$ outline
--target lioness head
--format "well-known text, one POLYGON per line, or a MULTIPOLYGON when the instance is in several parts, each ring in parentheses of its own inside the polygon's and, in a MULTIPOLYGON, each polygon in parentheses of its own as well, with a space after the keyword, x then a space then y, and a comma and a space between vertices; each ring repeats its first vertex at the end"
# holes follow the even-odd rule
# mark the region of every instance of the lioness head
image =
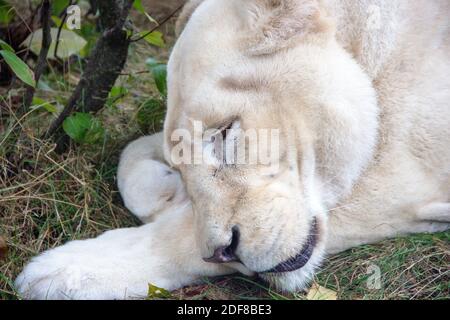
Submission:
POLYGON ((239 263, 284 290, 294 290, 302 287, 320 262, 325 251, 327 228, 327 211, 350 192, 356 180, 370 159, 376 141, 377 113, 375 93, 368 78, 352 57, 339 46, 335 38, 333 22, 317 0, 204 0, 192 15, 173 50, 168 68, 168 112, 165 124, 165 152, 167 161, 180 171, 193 205, 198 240, 204 260, 214 263, 239 263), (273 155, 266 161, 248 161, 256 153, 273 155), (202 150, 203 161, 197 161, 193 155, 198 148, 202 150), (188 156, 192 161, 174 161, 174 154, 183 157, 188 156), (276 132, 267 139, 259 137, 260 132, 276 132), (248 131, 256 132, 257 148, 250 148, 256 141, 248 131), (188 133, 191 138, 179 139, 179 132, 188 133), (194 139, 200 129, 202 140, 194 139))

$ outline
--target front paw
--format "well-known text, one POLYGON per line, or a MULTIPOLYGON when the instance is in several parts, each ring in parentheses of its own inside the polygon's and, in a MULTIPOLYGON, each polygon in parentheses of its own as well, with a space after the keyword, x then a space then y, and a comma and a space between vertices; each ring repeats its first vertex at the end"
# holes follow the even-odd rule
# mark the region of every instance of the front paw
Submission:
POLYGON ((18 292, 21 297, 27 299, 77 299, 90 298, 85 294, 90 292, 90 288, 93 284, 93 279, 86 267, 83 267, 83 261, 85 258, 74 250, 70 250, 74 243, 70 243, 69 245, 48 251, 32 259, 17 278, 15 284, 18 292))
POLYGON ((52 264, 49 259, 43 259, 40 257, 29 263, 16 280, 15 284, 20 297, 27 299, 36 299, 41 300, 54 299, 58 300, 63 299, 76 299, 73 295, 77 288, 80 288, 80 277, 81 271, 75 266, 70 266, 58 268, 53 268, 52 264))
POLYGON ((92 299, 110 300, 115 299, 122 299, 141 298, 146 295, 147 281, 132 281, 127 276, 129 270, 121 270, 111 254, 98 241, 92 240, 83 241, 73 241, 63 246, 50 250, 31 260, 16 280, 15 285, 20 296, 25 299, 54 300, 73 299, 77 300, 92 299))
POLYGON ((97 299, 102 300, 125 299, 139 299, 147 297, 148 283, 169 290, 174 290, 195 283, 205 276, 216 276, 232 273, 230 268, 204 262, 201 258, 198 248, 196 248, 194 234, 186 231, 190 226, 191 212, 175 211, 172 215, 168 214, 165 218, 141 227, 111 230, 94 239, 70 242, 60 247, 50 250, 31 260, 16 280, 16 286, 20 295, 26 299, 97 299))

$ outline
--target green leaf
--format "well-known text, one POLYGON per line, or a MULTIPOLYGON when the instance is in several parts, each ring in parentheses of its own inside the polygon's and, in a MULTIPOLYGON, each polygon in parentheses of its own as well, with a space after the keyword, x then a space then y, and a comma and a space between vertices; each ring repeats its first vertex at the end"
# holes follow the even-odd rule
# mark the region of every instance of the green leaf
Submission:
POLYGON ((159 91, 163 96, 167 96, 167 66, 164 64, 158 62, 154 59, 153 58, 149 58, 146 62, 147 67, 149 68, 152 73, 153 78, 157 87, 159 91))
POLYGON ((45 80, 41 79, 40 80, 37 85, 37 87, 38 89, 43 91, 54 92, 54 91, 45 80))
POLYGON ((63 23, 63 20, 57 16, 51 16, 51 19, 57 28, 61 28, 63 29, 70 30, 67 27, 66 23, 63 23), (61 26, 62 24, 62 28, 61 26))
POLYGON ((49 102, 44 100, 44 99, 36 97, 34 97, 32 101, 32 104, 31 109, 34 110, 38 109, 43 108, 50 113, 56 113, 57 111, 57 110, 56 106, 55 106, 49 102))
POLYGON ((1 39, 0 40, 0 47, 3 49, 14 53, 15 51, 10 45, 1 39))
POLYGON ((70 0, 53 0, 52 3, 52 14, 56 16, 59 16, 69 4, 70 0))
POLYGON ((4 59, 16 76, 25 83, 35 88, 36 84, 33 71, 28 67, 28 65, 15 55, 12 51, 0 50, 0 54, 4 59))
POLYGON ((57 28, 59 28, 63 22, 62 23, 62 19, 61 19, 57 16, 51 16, 51 19, 57 28))
POLYGON ((109 98, 117 98, 121 96, 126 96, 124 95, 128 94, 128 89, 124 87, 120 86, 113 86, 109 94, 109 98))
POLYGON ((141 0, 135 0, 133 3, 133 7, 139 12, 145 14, 145 9, 142 4, 141 0))
POLYGON ((9 24, 14 17, 15 16, 15 12, 12 6, 8 3, 6 1, 0 0, 0 24, 6 25, 9 24))
POLYGON ((162 63, 155 59, 150 57, 146 61, 146 65, 150 68, 154 67, 158 65, 162 64, 162 63))
MULTIPOLYGON (((74 54, 79 53, 84 47, 87 43, 87 41, 76 33, 70 30, 62 29, 59 39, 58 53, 58 57, 63 58, 67 58, 74 54)), ((22 45, 30 48, 32 52, 38 55, 41 49, 42 41, 42 29, 37 29, 34 33, 29 35, 22 45)), ((47 58, 51 59, 55 59, 54 52, 56 44, 58 37, 58 28, 51 28, 51 32, 52 40, 47 58)))
POLYGON ((161 64, 153 68, 152 69, 153 78, 157 87, 159 91, 163 96, 167 96, 167 85, 166 81, 167 75, 167 68, 165 64, 161 64))
POLYGON ((167 299, 172 297, 171 293, 165 289, 161 288, 151 284, 149 284, 148 287, 148 296, 147 294, 148 299, 167 299))
POLYGON ((127 95, 129 91, 125 87, 117 86, 113 86, 111 90, 108 97, 106 104, 106 105, 111 106, 120 100, 127 95))
POLYGON ((141 0, 135 0, 133 3, 133 7, 139 12, 145 15, 149 21, 153 23, 158 24, 158 22, 152 17, 147 13, 143 5, 141 0))
POLYGON ((144 40, 146 40, 149 44, 154 45, 158 47, 163 48, 165 47, 165 43, 163 38, 163 34, 162 33, 158 31, 154 31, 148 34, 147 35, 148 31, 141 31, 140 33, 139 31, 139 36, 141 36, 141 37, 145 35, 144 40))
POLYGON ((93 144, 99 140, 104 136, 104 129, 101 124, 99 120, 92 116, 91 114, 78 112, 68 117, 63 123, 63 130, 75 141, 79 143, 93 144))

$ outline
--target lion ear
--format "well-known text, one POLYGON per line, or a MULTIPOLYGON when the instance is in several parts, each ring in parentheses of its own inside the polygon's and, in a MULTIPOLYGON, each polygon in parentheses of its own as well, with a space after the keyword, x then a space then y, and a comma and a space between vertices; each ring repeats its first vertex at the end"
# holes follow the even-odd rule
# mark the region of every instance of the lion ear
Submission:
POLYGON ((175 28, 175 32, 177 37, 179 36, 185 27, 191 16, 201 3, 205 1, 206 0, 189 0, 184 6, 177 20, 175 28))
POLYGON ((248 53, 252 55, 262 55, 271 54, 277 51, 294 46, 308 35, 324 33, 328 31, 332 31, 332 24, 325 14, 319 0, 251 0, 246 2, 242 1, 241 4, 246 3, 240 9, 248 29, 245 41, 248 53))

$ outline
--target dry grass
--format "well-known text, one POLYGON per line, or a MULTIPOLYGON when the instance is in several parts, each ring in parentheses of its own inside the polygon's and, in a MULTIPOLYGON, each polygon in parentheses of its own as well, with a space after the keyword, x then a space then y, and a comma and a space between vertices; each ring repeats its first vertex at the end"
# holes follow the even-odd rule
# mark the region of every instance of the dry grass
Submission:
POLYGON ((118 153, 109 153, 108 150, 119 150, 119 147, 95 146, 94 150, 79 149, 70 151, 67 155, 59 156, 53 152, 53 146, 48 142, 39 140, 24 121, 19 130, 1 135, 0 156, 0 233, 6 240, 9 251, 6 261, 0 266, 0 297, 14 297, 12 281, 24 263, 32 256, 44 250, 61 244, 69 240, 92 237, 107 229, 121 227, 135 223, 121 204, 115 186, 114 176, 118 153))
MULTIPOLYGON (((125 87, 129 90, 128 96, 112 107, 105 108, 99 116, 106 130, 104 140, 92 145, 73 145, 67 154, 61 155, 55 154, 52 141, 42 140, 43 134, 55 116, 41 109, 32 111, 18 118, 18 111, 24 90, 19 87, 10 90, 0 89, 0 236, 6 241, 8 249, 7 259, 0 261, 0 299, 16 298, 12 283, 26 262, 33 256, 45 250, 62 244, 70 240, 93 237, 108 229, 137 225, 137 221, 123 206, 117 190, 115 178, 118 159, 121 151, 128 142, 142 135, 160 130, 164 113, 160 108, 148 110, 146 116, 149 120, 144 128, 137 120, 137 114, 147 100, 157 95, 150 74, 138 73, 145 69, 145 59, 154 55, 164 61, 167 57, 167 51, 160 53, 145 44, 135 44, 125 72, 130 75, 121 76, 116 85, 125 87)), ((36 96, 58 105, 63 105, 70 95, 79 78, 80 72, 76 65, 65 73, 51 68, 41 81, 46 88, 37 91, 36 96)))
MULTIPOLYGON (((62 244, 69 240, 93 237, 108 229, 137 225, 136 221, 123 206, 116 186, 115 177, 118 155, 127 142, 145 133, 159 130, 164 113, 164 109, 150 110, 148 127, 142 128, 136 118, 137 112, 155 92, 150 75, 144 73, 134 76, 123 76, 119 82, 131 92, 116 108, 105 109, 100 116, 106 128, 106 136, 102 142, 94 145, 74 146, 69 153, 61 156, 54 152, 52 143, 39 138, 52 119, 53 115, 37 110, 29 113, 19 119, 16 118, 17 98, 22 95, 19 89, 2 92, 0 118, 0 236, 6 240, 9 251, 6 259, 0 262, 0 299, 16 299, 13 282, 25 263, 33 256, 45 250, 62 244)), ((337 291, 339 299, 450 299, 450 232, 433 235, 420 235, 386 241, 376 245, 360 247, 330 258, 314 281, 325 287, 337 291), (379 267, 381 272, 381 289, 371 289, 367 288, 368 269, 370 265, 379 267)), ((288 295, 272 291, 261 281, 238 276, 215 279, 205 279, 205 284, 172 292, 174 299, 305 299, 304 292, 288 295)), ((79 72, 75 69, 65 75, 53 69, 43 79, 53 90, 38 90, 38 96, 64 104, 79 77, 79 72)), ((145 69, 144 60, 150 56, 167 59, 167 50, 151 50, 147 45, 138 44, 133 47, 125 73, 134 74, 145 69)))

